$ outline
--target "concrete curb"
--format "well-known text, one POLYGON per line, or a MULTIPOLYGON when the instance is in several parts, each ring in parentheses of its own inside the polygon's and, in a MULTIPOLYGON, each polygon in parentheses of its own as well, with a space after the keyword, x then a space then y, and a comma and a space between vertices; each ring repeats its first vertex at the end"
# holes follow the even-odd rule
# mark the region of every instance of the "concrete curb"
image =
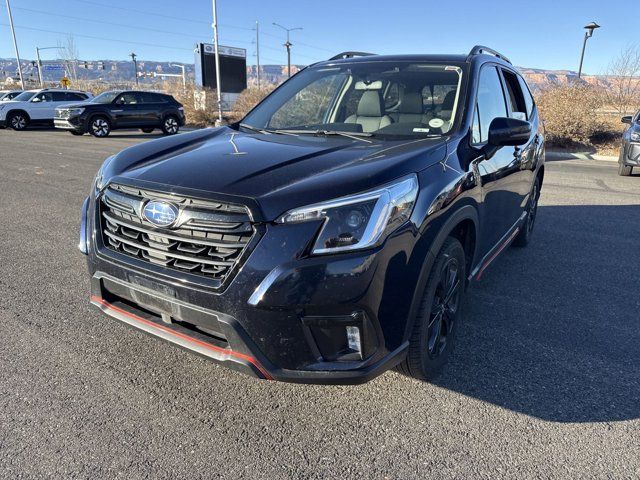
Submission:
POLYGON ((610 156, 586 153, 574 152, 548 151, 547 149, 546 154, 546 159, 551 160, 594 160, 601 161, 618 162, 618 156, 610 156))

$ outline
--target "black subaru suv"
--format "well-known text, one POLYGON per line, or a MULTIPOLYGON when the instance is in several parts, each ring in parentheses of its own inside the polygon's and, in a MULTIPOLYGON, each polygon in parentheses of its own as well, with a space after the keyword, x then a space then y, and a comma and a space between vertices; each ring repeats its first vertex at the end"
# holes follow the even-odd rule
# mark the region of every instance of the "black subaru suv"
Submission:
POLYGON ((623 135, 622 145, 620 151, 618 172, 620 176, 631 176, 634 167, 640 168, 640 110, 633 116, 626 116, 622 117, 622 123, 629 125, 623 135))
POLYGON ((480 45, 466 55, 416 55, 386 56, 346 53, 308 67, 277 88, 239 123, 135 145, 105 160, 82 207, 80 249, 86 255, 91 279, 91 302, 107 314, 131 326, 259 378, 312 383, 362 383, 393 367, 418 379, 430 379, 441 369, 452 349, 466 289, 510 243, 524 247, 531 239, 544 172, 544 139, 535 103, 523 78, 503 55, 480 45))
POLYGON ((158 127, 166 135, 172 135, 178 133, 180 127, 185 124, 184 107, 170 95, 153 92, 131 91, 107 91, 86 102, 75 104, 64 105, 56 109, 54 120, 54 124, 56 128, 64 129, 75 135, 82 135, 87 132, 97 137, 107 137, 112 130, 139 128, 146 133, 150 133, 158 127))

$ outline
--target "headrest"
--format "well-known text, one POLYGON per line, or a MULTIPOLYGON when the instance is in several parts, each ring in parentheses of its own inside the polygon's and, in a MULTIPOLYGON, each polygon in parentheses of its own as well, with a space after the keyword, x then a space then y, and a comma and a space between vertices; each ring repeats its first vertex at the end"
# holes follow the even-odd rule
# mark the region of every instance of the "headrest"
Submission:
POLYGON ((358 104, 357 113, 358 116, 373 117, 381 117, 383 110, 382 97, 379 91, 375 90, 365 90, 358 104))
POLYGON ((453 108, 455 100, 456 92, 455 90, 450 90, 446 95, 441 106, 441 110, 453 110, 453 108))
POLYGON ((423 106, 422 95, 417 92, 409 92, 404 94, 402 100, 398 108, 399 113, 412 114, 423 114, 423 106))
POLYGON ((357 81, 355 85, 355 90, 381 90, 383 85, 381 80, 377 80, 379 81, 375 81, 368 83, 363 82, 365 81, 357 81))

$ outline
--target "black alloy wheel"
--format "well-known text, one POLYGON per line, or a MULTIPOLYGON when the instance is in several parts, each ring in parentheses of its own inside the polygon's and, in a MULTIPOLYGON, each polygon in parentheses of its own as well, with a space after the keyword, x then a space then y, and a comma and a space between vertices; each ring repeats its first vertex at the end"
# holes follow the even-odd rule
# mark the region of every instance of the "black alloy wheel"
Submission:
POLYGON ((108 120, 102 116, 98 116, 91 119, 89 128, 90 132, 93 136, 101 138, 103 137, 107 137, 111 131, 111 127, 108 120))
POLYGON ((458 326, 461 322, 461 313, 466 284, 466 255, 458 238, 448 237, 434 260, 413 326, 406 358, 395 368, 402 373, 420 380, 431 380, 439 374, 451 355, 458 326))
POLYGON ((162 126, 162 130, 165 135, 172 135, 178 133, 179 129, 179 123, 176 117, 172 115, 168 115, 164 120, 162 126))

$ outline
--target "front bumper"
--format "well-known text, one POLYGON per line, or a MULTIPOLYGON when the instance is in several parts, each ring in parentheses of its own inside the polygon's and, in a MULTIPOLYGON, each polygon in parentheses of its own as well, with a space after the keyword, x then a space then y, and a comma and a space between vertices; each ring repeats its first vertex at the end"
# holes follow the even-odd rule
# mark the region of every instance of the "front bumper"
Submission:
POLYGON ((407 264, 414 240, 413 230, 404 229, 388 239, 384 247, 371 251, 300 259, 300 253, 319 227, 313 223, 293 225, 263 225, 264 233, 233 278, 221 289, 210 288, 205 284, 187 281, 173 273, 147 269, 118 257, 102 244, 101 232, 95 228, 98 213, 91 200, 86 211, 88 265, 91 276, 91 302, 108 315, 134 327, 235 369, 259 378, 304 383, 347 384, 363 383, 393 367, 404 359, 408 347, 407 320, 419 271, 407 264), (345 332, 344 322, 360 326, 362 350, 360 356, 336 356, 330 352, 332 337, 345 332))
POLYGON ((54 124, 55 128, 67 130, 71 130, 80 132, 84 132, 85 128, 84 121, 79 117, 73 117, 68 119, 58 118, 54 118, 54 124))

